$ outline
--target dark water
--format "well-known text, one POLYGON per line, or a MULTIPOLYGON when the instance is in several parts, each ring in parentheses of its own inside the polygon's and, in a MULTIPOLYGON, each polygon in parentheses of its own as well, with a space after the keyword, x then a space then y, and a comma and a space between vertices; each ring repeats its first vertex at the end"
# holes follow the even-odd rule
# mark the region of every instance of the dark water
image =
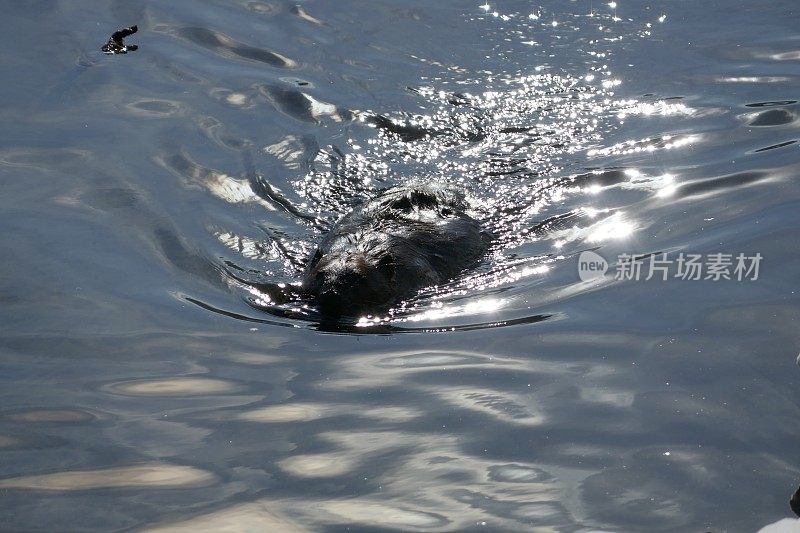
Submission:
POLYGON ((0 308, 3 406, 0 415, 0 529, 7 531, 353 531, 753 531, 791 515, 788 500, 800 481, 798 250, 800 143, 800 37, 796 2, 546 2, 277 2, 9 2, 3 7, 0 170, 0 308), (320 327, 312 302, 275 303, 259 287, 265 283, 293 283, 323 232, 358 199, 413 178, 448 183, 467 190, 473 213, 497 235, 482 264, 442 287, 428 288, 390 313, 343 329, 320 327), (674 263, 667 279, 616 279, 626 253, 674 260, 681 254, 762 256, 758 278, 679 280, 674 263), (113 30, 138 23, 135 54, 105 57, 98 50, 113 30), (610 262, 605 276, 581 282, 578 255, 590 249, 610 262))

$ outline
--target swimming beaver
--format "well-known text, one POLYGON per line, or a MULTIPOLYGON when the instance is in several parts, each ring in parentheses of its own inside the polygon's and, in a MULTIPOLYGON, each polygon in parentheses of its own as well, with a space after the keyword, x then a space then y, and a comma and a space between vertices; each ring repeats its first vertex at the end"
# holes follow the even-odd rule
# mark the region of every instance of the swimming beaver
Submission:
POLYGON ((393 305, 423 287, 442 283, 477 262, 487 249, 491 237, 477 221, 465 213, 466 205, 463 195, 454 189, 441 186, 418 184, 388 188, 361 204, 335 224, 319 246, 306 268, 303 281, 303 291, 315 297, 323 315, 335 317, 385 312, 393 305))

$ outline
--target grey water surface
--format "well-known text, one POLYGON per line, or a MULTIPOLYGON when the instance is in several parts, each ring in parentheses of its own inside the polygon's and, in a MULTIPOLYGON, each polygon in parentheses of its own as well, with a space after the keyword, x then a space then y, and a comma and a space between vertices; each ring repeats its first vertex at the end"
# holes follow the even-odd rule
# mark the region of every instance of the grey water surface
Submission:
POLYGON ((474 1, 55 1, 4 2, 0 52, 0 395, 0 531, 753 531, 792 515, 788 501, 800 482, 800 311, 796 284, 800 275, 800 11, 795 1, 474 1), (427 288, 386 315, 337 326, 322 321, 311 300, 279 301, 263 287, 298 282, 305 261, 330 226, 357 202, 382 188, 417 180, 447 183, 465 190, 472 212, 496 237, 483 262, 443 286, 427 288), (140 48, 122 56, 99 52, 113 31, 136 24, 139 31, 125 40, 140 48), (703 271, 687 272, 690 256, 703 271))

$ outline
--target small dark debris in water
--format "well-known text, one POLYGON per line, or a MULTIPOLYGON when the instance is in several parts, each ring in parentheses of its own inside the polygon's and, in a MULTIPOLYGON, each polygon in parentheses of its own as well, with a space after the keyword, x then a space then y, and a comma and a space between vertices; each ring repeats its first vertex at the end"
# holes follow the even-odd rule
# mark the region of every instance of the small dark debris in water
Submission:
POLYGON ((133 26, 119 30, 113 33, 109 40, 101 49, 105 54, 124 54, 138 50, 138 45, 127 45, 124 43, 124 39, 138 31, 138 27, 134 24, 133 26))
POLYGON ((790 500, 790 506, 792 510, 796 515, 800 516, 800 488, 799 487, 790 500))

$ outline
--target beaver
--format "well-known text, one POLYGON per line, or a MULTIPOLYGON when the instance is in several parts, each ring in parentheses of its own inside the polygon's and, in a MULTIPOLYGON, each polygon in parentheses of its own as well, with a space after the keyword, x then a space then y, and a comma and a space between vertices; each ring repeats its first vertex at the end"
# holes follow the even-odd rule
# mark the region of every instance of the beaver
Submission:
POLYGON ((357 206, 334 225, 315 251, 305 269, 302 285, 305 293, 314 297, 322 314, 329 317, 354 316, 383 313, 421 288, 442 283, 477 263, 487 250, 491 236, 479 222, 466 213, 467 205, 463 194, 452 187, 428 184, 414 184, 389 188, 357 206))

